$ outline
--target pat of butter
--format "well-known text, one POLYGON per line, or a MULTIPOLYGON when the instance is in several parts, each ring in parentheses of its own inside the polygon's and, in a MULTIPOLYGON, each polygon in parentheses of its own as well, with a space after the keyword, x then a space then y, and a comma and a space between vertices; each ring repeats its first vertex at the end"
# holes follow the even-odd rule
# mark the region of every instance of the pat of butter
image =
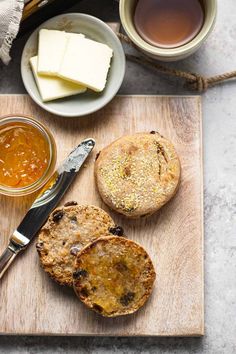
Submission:
POLYGON ((67 33, 64 31, 55 30, 41 29, 39 32, 38 58, 38 73, 46 75, 55 75, 59 70, 60 66, 65 50, 68 38, 73 36, 77 37, 84 37, 84 35, 80 34, 71 33, 67 33))
POLYGON ((107 76, 110 65, 110 63, 113 53, 112 49, 106 45, 86 38, 72 36, 68 38, 65 53, 59 70, 57 73, 58 76, 76 83, 81 84, 95 91, 102 92, 106 84, 107 76))
POLYGON ((82 93, 86 91, 86 87, 66 81, 57 77, 51 77, 38 74, 37 69, 37 65, 38 57, 36 56, 30 59, 30 63, 35 80, 42 99, 45 102, 77 94, 82 93))

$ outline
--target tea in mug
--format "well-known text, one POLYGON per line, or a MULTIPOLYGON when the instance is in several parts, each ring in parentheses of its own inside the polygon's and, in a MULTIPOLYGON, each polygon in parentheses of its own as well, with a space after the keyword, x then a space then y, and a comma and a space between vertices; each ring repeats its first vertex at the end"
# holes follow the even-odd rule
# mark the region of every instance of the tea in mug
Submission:
POLYGON ((191 41, 200 31, 204 23, 204 9, 200 0, 138 0, 134 15, 134 23, 137 31, 142 38, 147 42, 155 46, 165 48, 173 48, 181 46, 191 41))

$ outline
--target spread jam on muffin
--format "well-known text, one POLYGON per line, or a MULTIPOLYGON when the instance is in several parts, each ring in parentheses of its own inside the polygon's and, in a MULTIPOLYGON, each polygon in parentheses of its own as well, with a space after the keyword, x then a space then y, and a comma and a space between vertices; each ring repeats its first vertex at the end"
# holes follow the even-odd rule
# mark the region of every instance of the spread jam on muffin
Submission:
POLYGON ((156 274, 152 262, 146 251, 139 245, 135 242, 122 237, 112 236, 104 238, 99 238, 87 246, 77 254, 75 264, 75 270, 73 275, 74 283, 74 290, 82 302, 91 309, 106 317, 113 317, 123 315, 130 314, 138 310, 144 304, 151 294, 156 274))

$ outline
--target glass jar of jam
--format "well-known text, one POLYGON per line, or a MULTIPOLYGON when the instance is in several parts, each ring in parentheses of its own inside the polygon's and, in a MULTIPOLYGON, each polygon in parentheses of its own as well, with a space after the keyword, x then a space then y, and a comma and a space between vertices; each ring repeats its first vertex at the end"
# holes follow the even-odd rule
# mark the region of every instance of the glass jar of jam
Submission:
POLYGON ((48 129, 40 122, 30 117, 17 115, 15 116, 0 117, 0 193, 11 196, 20 196, 32 193, 41 188, 48 180, 51 176, 54 170, 56 161, 56 146, 54 138, 48 129))

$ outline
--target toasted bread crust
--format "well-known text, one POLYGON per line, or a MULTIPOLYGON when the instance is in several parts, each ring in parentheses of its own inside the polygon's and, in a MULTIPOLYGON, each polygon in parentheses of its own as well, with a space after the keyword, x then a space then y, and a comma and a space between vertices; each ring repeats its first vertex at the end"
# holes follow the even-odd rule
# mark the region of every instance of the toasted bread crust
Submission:
POLYGON ((100 238, 89 244, 77 254, 75 262, 74 285, 74 289, 77 295, 84 304, 89 308, 106 317, 114 317, 133 313, 143 306, 151 294, 156 275, 152 262, 146 251, 139 245, 135 242, 122 237, 111 236, 104 238, 100 238))
POLYGON ((55 281, 62 285, 73 286, 73 280, 72 276, 74 269, 74 258, 76 253, 82 248, 92 241, 100 237, 106 237, 111 235, 109 229, 113 229, 115 226, 114 222, 110 216, 103 210, 95 206, 72 205, 67 203, 66 206, 55 209, 49 217, 48 220, 39 233, 38 238, 37 249, 42 267, 55 281))
POLYGON ((115 141, 101 151, 95 163, 95 177, 98 190, 104 202, 110 207, 116 211, 128 217, 133 218, 141 217, 150 215, 158 210, 174 196, 178 188, 180 180, 180 172, 181 168, 179 159, 172 143, 156 132, 150 133, 139 133, 132 135, 123 137, 115 141))

